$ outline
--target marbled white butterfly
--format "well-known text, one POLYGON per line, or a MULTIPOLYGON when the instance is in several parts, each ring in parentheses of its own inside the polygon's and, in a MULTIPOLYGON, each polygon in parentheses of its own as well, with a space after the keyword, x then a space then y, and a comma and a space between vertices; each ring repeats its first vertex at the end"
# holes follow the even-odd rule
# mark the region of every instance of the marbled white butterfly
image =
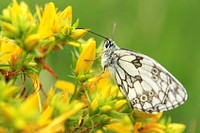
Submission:
MULTIPOLYGON (((125 49, 120 48, 116 45, 114 41, 98 34, 97 34, 105 39, 103 53, 101 60, 101 64, 104 71, 107 69, 111 75, 118 85, 120 90, 127 99, 132 109, 141 111, 149 113, 155 113, 170 110, 175 108, 184 103, 187 99, 187 93, 185 89, 181 83, 161 65, 153 59, 147 56, 140 53, 125 49)), ((95 34, 97 33, 91 32, 95 34)))

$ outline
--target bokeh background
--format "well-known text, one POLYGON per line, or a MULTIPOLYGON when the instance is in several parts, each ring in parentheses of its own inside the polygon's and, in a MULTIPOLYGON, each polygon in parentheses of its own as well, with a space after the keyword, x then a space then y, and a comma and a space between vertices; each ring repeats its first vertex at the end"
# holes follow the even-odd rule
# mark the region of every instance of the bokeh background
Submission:
MULTIPOLYGON (((79 17, 80 21, 79 27, 85 28, 89 28, 93 31, 108 37, 112 37, 119 46, 143 53, 155 59, 171 72, 186 88, 189 96, 188 100, 185 104, 178 108, 164 113, 165 116, 171 116, 173 122, 178 122, 186 124, 186 133, 196 133, 200 132, 200 56, 200 0, 126 0, 128 1, 115 0, 52 0, 59 9, 59 10, 63 10, 66 6, 71 5, 73 8, 73 18, 74 22, 79 17), (117 26, 113 35, 113 26, 116 22, 117 26)), ((54 51, 47 59, 48 64, 55 70, 60 79, 70 80, 66 75, 70 74, 71 54, 71 47, 67 46, 61 51, 54 51)), ((53 84, 54 80, 48 73, 43 72, 40 78, 43 82, 43 86, 47 88, 53 84)), ((25 0, 33 12, 35 12, 35 4, 41 6, 50 1, 44 0, 25 0)), ((0 10, 6 7, 12 0, 0 0, 0 10)), ((87 37, 93 37, 97 40, 97 44, 101 43, 103 39, 89 33, 87 37)))

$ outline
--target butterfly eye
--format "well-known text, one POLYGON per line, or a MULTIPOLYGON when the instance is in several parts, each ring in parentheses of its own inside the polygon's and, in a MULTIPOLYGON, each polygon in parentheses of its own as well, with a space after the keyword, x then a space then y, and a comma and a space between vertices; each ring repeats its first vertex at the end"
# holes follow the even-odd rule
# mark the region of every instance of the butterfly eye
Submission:
POLYGON ((109 48, 113 46, 114 45, 112 41, 110 40, 106 40, 104 46, 105 44, 105 48, 109 48))
POLYGON ((110 44, 106 42, 105 47, 106 48, 108 48, 110 44))

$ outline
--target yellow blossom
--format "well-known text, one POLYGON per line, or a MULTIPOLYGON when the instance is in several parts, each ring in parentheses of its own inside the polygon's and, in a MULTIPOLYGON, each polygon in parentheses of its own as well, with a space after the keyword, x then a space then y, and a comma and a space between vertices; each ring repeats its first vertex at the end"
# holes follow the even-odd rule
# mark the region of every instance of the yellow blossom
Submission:
POLYGON ((136 122, 136 124, 134 126, 134 132, 132 133, 139 133, 139 131, 142 126, 142 122, 136 122))
POLYGON ((128 133, 133 132, 133 127, 132 122, 131 122, 129 117, 127 116, 122 117, 124 118, 118 119, 112 119, 110 123, 111 124, 109 124, 104 127, 108 130, 115 131, 113 132, 120 133, 128 133))
POLYGON ((70 35, 70 38, 74 40, 77 40, 83 37, 87 32, 87 30, 83 29, 76 29, 72 31, 70 35))
POLYGON ((24 42, 25 44, 24 45, 26 50, 30 51, 31 50, 32 50, 37 46, 40 39, 40 36, 37 34, 32 34, 30 35, 26 38, 24 42))
POLYGON ((185 125, 177 123, 170 123, 167 127, 167 131, 170 131, 176 133, 182 133, 184 131, 185 127, 185 125))
POLYGON ((0 64, 8 64, 9 62, 13 63, 11 64, 14 65, 18 59, 22 51, 22 49, 20 47, 10 40, 6 38, 0 38, 0 64))
POLYGON ((75 73, 77 74, 81 73, 85 73, 85 72, 89 71, 93 63, 95 57, 96 51, 96 42, 92 39, 90 39, 87 44, 84 45, 86 45, 83 49, 82 53, 80 55, 76 64, 75 73))
POLYGON ((18 36, 19 32, 18 34, 18 30, 17 27, 16 27, 9 23, 3 22, 2 24, 2 28, 6 31, 7 31, 11 34, 13 34, 13 36, 18 36))
POLYGON ((155 123, 148 123, 143 127, 142 128, 140 131, 140 133, 147 133, 152 132, 161 133, 165 133, 165 131, 166 127, 163 125, 155 123))
POLYGON ((36 94, 38 99, 38 104, 41 112, 42 108, 41 99, 39 89, 40 91, 40 83, 38 75, 36 73, 32 73, 32 74, 27 75, 31 78, 35 91, 36 94))
POLYGON ((49 104, 52 99, 54 95, 54 91, 52 87, 49 91, 46 99, 43 107, 44 109, 48 108, 49 104))
POLYGON ((56 10, 54 5, 51 1, 50 3, 46 5, 43 12, 42 17, 40 21, 39 29, 38 30, 38 34, 43 38, 48 38, 52 36, 53 32, 53 29, 52 31, 54 23, 56 14, 56 10))
POLYGON ((69 6, 62 12, 60 12, 58 13, 56 18, 55 19, 54 27, 53 31, 56 33, 59 33, 63 28, 67 27, 68 29, 67 31, 64 31, 62 32, 69 33, 69 29, 70 25, 71 27, 72 21, 72 8, 73 7, 69 6))
POLYGON ((94 99, 91 103, 91 107, 92 111, 96 110, 97 106, 98 108, 98 103, 97 99, 94 99))
POLYGON ((95 89, 97 88, 98 93, 100 96, 100 98, 108 98, 110 96, 114 97, 118 96, 122 96, 122 95, 118 88, 117 85, 112 83, 112 80, 108 72, 107 71, 103 73, 102 74, 95 77, 89 79, 87 83, 84 83, 84 87, 85 86, 90 89, 93 94, 94 90, 95 89), (119 95, 120 93, 121 95, 119 95))
POLYGON ((107 105, 104 105, 104 106, 100 108, 100 111, 103 113, 107 113, 112 110, 111 106, 107 105))
POLYGON ((127 100, 120 100, 116 102, 114 106, 114 109, 117 111, 121 110, 123 107, 127 102, 127 100))
POLYGON ((38 123, 41 127, 50 123, 51 121, 51 119, 50 119, 53 113, 53 108, 51 107, 49 107, 45 109, 42 113, 39 120, 38 119, 38 123))
POLYGON ((45 6, 40 22, 39 28, 38 30, 38 34, 43 38, 49 38, 53 40, 55 39, 52 34, 61 33, 69 34, 69 30, 71 26, 72 18, 72 7, 70 6, 67 7, 64 11, 56 13, 56 9, 54 4, 55 3, 51 2, 45 6), (63 31, 64 28, 67 31, 63 31))
POLYGON ((71 116, 75 115, 75 114, 83 108, 84 104, 76 101, 74 104, 74 106, 67 111, 63 113, 54 119, 53 119, 51 123, 49 123, 46 127, 39 131, 42 133, 43 132, 48 132, 55 131, 54 128, 55 128, 62 123, 71 116))
POLYGON ((160 118, 162 116, 162 112, 153 114, 148 113, 139 111, 138 110, 134 110, 133 113, 133 115, 135 119, 140 121, 141 120, 149 118, 151 118, 152 122, 157 122, 160 118))
POLYGON ((2 114, 2 118, 5 118, 3 119, 9 122, 11 122, 14 117, 16 117, 16 109, 13 107, 7 104, 8 103, 1 102, 0 105, 1 112, 2 114))
POLYGON ((35 28, 34 20, 32 15, 26 3, 22 2, 19 5, 16 0, 13 0, 13 2, 11 6, 8 6, 8 8, 3 10, 3 14, 2 17, 8 21, 3 21, 3 25, 2 26, 5 34, 12 38, 15 37, 19 37, 24 36, 21 34, 27 34, 31 31, 29 30, 33 30, 33 28, 35 28))
POLYGON ((103 133, 103 131, 101 130, 97 130, 96 133, 103 133))
POLYGON ((38 105, 38 99, 36 94, 33 94, 27 98, 21 105, 20 112, 26 112, 28 114, 32 114, 31 110, 32 111, 35 111, 33 110, 37 109, 38 105))
POLYGON ((73 83, 62 80, 57 80, 55 84, 55 87, 58 88, 59 88, 63 90, 67 89, 67 91, 73 94, 74 93, 75 85, 73 83))
POLYGON ((136 122, 134 128, 134 133, 147 133, 152 132, 161 133, 165 133, 165 131, 166 127, 164 125, 160 124, 157 123, 157 122, 160 118, 162 115, 162 113, 152 114, 147 113, 138 111, 134 111, 134 117, 136 120, 137 121, 144 120, 145 118, 146 122, 144 123, 136 122))

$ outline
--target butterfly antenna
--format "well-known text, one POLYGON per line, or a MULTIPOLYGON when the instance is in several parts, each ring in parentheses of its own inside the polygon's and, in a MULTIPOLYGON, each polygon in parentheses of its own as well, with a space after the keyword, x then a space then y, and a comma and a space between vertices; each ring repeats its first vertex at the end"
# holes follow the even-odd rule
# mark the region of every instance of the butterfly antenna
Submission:
POLYGON ((108 40, 110 39, 106 37, 97 33, 92 31, 88 29, 87 31, 93 34, 103 38, 107 40, 108 40))
POLYGON ((117 23, 114 23, 113 25, 112 38, 111 37, 112 41, 114 38, 114 34, 116 30, 117 23))

